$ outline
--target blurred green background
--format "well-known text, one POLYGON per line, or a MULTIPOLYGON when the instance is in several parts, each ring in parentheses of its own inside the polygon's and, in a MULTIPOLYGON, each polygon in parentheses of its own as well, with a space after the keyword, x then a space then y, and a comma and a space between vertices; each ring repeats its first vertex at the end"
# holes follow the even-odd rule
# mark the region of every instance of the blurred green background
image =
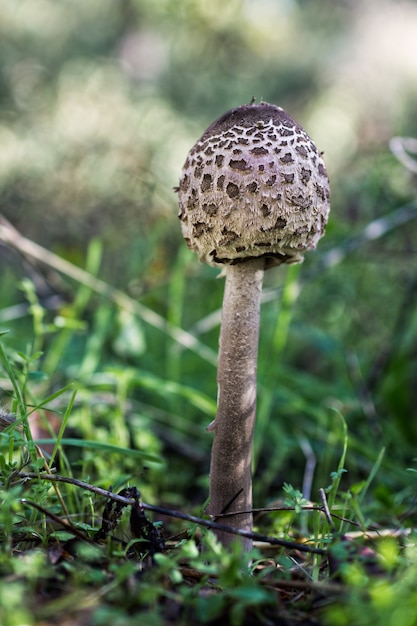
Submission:
MULTIPOLYGON (((93 272, 178 327, 188 330, 214 353, 217 349, 218 325, 223 285, 216 270, 201 265, 182 242, 174 190, 189 148, 213 120, 230 108, 250 101, 253 96, 282 106, 301 123, 323 152, 332 187, 332 211, 326 237, 298 269, 272 269, 266 277, 259 364, 259 415, 256 439, 256 502, 275 497, 284 480, 300 487, 312 478, 314 498, 319 486, 326 486, 342 452, 340 412, 348 423, 350 457, 345 480, 353 484, 368 474, 382 448, 386 446, 384 488, 375 494, 387 503, 398 485, 407 486, 404 471, 417 455, 417 375, 416 176, 391 154, 388 141, 394 136, 417 136, 417 2, 390 0, 87 0, 3 0, 0 7, 0 211, 23 235, 73 263, 93 272)), ((29 273, 37 286, 38 298, 55 291, 65 294, 58 310, 46 311, 45 320, 56 326, 43 334, 45 394, 72 378, 85 393, 74 415, 74 427, 92 437, 107 438, 114 402, 131 428, 132 444, 163 453, 170 471, 158 480, 167 501, 206 487, 210 439, 206 432, 216 395, 216 367, 201 353, 189 350, 136 315, 92 293, 74 313, 74 298, 79 286, 38 263, 34 264, 0 242, 0 326, 9 330, 7 345, 21 351, 34 338, 31 317, 12 307, 26 301, 18 282, 29 273), (57 319, 80 318, 62 342, 57 319), (84 432, 87 406, 92 432, 84 432)), ((7 403, 7 385, 0 400, 7 403)))

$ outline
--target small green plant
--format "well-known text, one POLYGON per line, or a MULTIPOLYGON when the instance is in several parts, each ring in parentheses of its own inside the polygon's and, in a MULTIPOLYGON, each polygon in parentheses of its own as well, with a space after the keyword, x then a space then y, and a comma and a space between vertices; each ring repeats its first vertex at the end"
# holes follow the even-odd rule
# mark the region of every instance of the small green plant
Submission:
MULTIPOLYGON (((181 349, 169 337, 161 352, 160 331, 147 330, 131 312, 121 333, 118 304, 94 293, 93 273, 90 279, 79 285, 75 298, 58 314, 43 309, 30 282, 22 284, 32 312, 31 340, 21 350, 11 332, 2 334, 0 346, 0 377, 5 380, 0 421, 0 622, 6 626, 34 625, 68 614, 96 625, 135 624, 139 618, 151 625, 162 626, 174 619, 177 624, 226 622, 238 626, 296 621, 300 615, 329 625, 368 624, 382 626, 414 612, 415 561, 412 500, 414 491, 413 473, 392 468, 383 447, 372 455, 348 428, 348 413, 340 403, 315 407, 314 380, 302 379, 307 398, 302 398, 284 363, 280 369, 287 393, 262 396, 265 421, 256 469, 266 480, 255 484, 258 501, 265 493, 283 493, 274 506, 256 512, 256 549, 244 555, 237 545, 225 551, 213 534, 212 520, 185 514, 195 509, 202 515, 203 479, 208 450, 204 442, 204 428, 214 417, 216 405, 200 387, 181 349), (263 457, 261 451, 283 437, 271 415, 278 408, 310 417, 316 428, 311 443, 320 449, 308 499, 290 478, 277 486, 275 474, 284 457, 263 457), (142 347, 136 357, 128 349, 130 343, 142 347), (132 501, 135 485, 144 500, 132 501), (317 610, 318 598, 325 599, 325 607, 317 610), (148 503, 169 504, 169 510, 148 503), (154 358, 145 358, 144 345, 154 358), (160 363, 169 354, 167 369, 160 363), (154 545, 146 533, 153 531, 154 545), (165 516, 162 528, 158 515, 165 516)), ((87 260, 91 273, 97 270, 100 249, 94 244, 87 260)), ((289 318, 281 320, 277 350, 281 351, 289 326, 289 318)), ((184 308, 175 303, 169 313, 171 324, 178 325, 184 308)), ((296 458, 296 447, 288 435, 284 447, 296 458)), ((172 294, 182 294, 187 287, 178 279, 172 294)), ((292 271, 287 278, 286 289, 295 284, 296 275, 292 271)), ((217 519, 227 526, 227 516, 217 519)))

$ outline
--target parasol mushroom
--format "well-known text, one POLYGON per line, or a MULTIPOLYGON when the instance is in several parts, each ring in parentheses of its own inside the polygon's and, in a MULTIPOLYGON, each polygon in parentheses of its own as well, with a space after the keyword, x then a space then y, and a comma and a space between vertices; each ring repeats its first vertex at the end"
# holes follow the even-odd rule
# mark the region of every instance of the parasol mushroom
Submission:
MULTIPOLYGON (((234 529, 252 531, 252 447, 256 409, 256 376, 262 283, 265 270, 276 265, 301 262, 305 251, 314 249, 324 233, 330 208, 329 181, 321 155, 307 133, 280 107, 262 102, 237 107, 227 112, 210 126, 190 151, 183 168, 179 188, 179 214, 183 235, 189 248, 198 254, 200 260, 223 268, 226 279, 223 303, 218 366, 218 412, 209 430, 215 431, 211 457, 209 514, 215 518, 223 514, 228 514, 223 521, 234 529)), ((235 538, 232 534, 221 531, 217 536, 225 546, 235 538)), ((243 549, 251 549, 251 539, 246 537, 242 539, 243 549)))

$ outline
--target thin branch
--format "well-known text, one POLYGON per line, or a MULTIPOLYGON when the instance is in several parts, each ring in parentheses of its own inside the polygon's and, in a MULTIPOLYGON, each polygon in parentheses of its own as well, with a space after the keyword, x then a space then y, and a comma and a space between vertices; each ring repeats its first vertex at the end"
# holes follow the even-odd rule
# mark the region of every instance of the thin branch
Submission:
MULTIPOLYGON (((215 530, 233 534, 256 541, 303 552, 313 553, 322 555, 327 554, 325 550, 301 543, 289 541, 243 530, 237 530, 225 525, 191 515, 152 505, 147 504, 142 502, 143 508, 152 512, 180 519, 215 530)), ((91 485, 83 481, 68 477, 52 474, 46 474, 42 473, 38 474, 30 472, 21 472, 17 475, 24 480, 38 479, 61 482, 71 484, 106 498, 110 498, 127 506, 135 504, 134 500, 124 497, 102 488, 91 485)))
POLYGON ((324 513, 328 523, 332 531, 336 530, 335 529, 332 518, 330 510, 328 506, 327 498, 325 492, 324 488, 320 488, 319 491, 320 498, 322 502, 323 510, 324 513))
POLYGON ((389 142, 389 146, 391 151, 398 160, 409 170, 414 173, 417 173, 417 160, 410 156, 410 153, 417 155, 417 139, 412 137, 392 137, 389 142))

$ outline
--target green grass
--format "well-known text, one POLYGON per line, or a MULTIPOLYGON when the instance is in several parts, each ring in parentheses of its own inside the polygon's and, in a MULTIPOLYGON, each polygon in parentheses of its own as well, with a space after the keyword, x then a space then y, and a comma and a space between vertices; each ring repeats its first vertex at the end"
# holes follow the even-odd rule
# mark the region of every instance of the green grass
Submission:
POLYGON ((326 280, 311 266, 292 268, 268 275, 262 317, 259 374, 259 400, 254 469, 255 532, 270 542, 256 543, 252 555, 221 549, 205 514, 210 437, 204 430, 215 414, 215 355, 219 316, 211 314, 220 305, 222 284, 204 270, 203 286, 185 278, 196 263, 186 251, 180 253, 164 300, 154 292, 155 313, 147 301, 139 304, 96 278, 100 270, 101 246, 94 240, 82 271, 52 256, 49 263, 72 279, 73 297, 54 312, 41 307, 33 284, 26 280, 20 285, 30 308, 23 325, 13 321, 1 334, 0 362, 3 414, 0 420, 0 623, 5 626, 63 623, 70 616, 74 623, 134 625, 140 619, 149 624, 229 623, 233 625, 299 623, 302 619, 326 626, 415 624, 417 619, 415 537, 415 454, 404 409, 409 398, 398 390, 415 368, 411 350, 415 336, 415 314, 377 309, 381 293, 375 292, 348 313, 352 319, 371 313, 386 342, 393 334, 397 344, 373 384, 371 376, 381 354, 373 333, 362 335, 362 342, 351 343, 354 330, 339 311, 361 284, 361 271, 352 258, 348 270, 335 264, 326 270, 326 280), (153 553, 152 536, 163 532, 166 549, 153 553), (129 495, 134 486, 140 491, 143 510, 129 495), (104 518, 110 524, 97 539, 104 518), (181 329, 195 325, 193 334, 181 329), (399 315, 408 325, 396 324, 399 315))

